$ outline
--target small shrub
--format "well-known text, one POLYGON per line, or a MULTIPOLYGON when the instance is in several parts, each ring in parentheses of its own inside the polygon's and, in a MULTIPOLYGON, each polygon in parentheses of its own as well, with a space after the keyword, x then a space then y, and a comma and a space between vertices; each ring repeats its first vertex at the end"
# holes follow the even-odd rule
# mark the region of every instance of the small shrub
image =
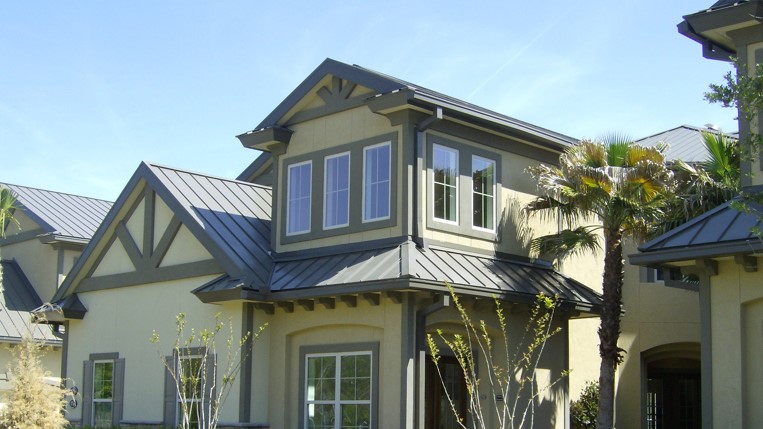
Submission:
POLYGON ((571 429, 588 429, 595 428, 597 416, 599 392, 598 389, 598 384, 592 381, 588 381, 584 387, 580 397, 577 401, 571 401, 570 407, 571 429))
POLYGON ((66 390, 58 386, 54 386, 45 382, 44 378, 51 375, 42 368, 41 358, 44 354, 44 345, 27 336, 16 346, 12 350, 14 357, 14 365, 10 368, 12 376, 11 389, 6 396, 6 407, 0 414, 0 429, 31 429, 35 428, 50 429, 58 429, 66 427, 68 422, 65 418, 63 413, 66 402, 66 390))

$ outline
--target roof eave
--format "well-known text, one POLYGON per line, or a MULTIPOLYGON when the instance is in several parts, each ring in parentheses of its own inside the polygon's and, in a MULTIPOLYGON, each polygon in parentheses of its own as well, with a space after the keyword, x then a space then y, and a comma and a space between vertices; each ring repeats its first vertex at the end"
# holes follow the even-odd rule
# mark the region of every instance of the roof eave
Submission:
POLYGON ((643 251, 639 253, 628 255, 629 262, 633 265, 646 266, 675 262, 688 261, 698 259, 702 259, 726 257, 736 255, 763 252, 763 242, 758 239, 749 239, 730 242, 721 242, 678 248, 671 248, 648 251, 643 251))

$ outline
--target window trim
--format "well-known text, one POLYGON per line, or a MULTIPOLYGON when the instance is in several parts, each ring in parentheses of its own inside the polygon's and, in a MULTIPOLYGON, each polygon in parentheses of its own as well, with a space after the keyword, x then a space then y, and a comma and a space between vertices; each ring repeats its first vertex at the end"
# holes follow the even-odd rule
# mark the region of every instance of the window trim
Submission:
MULTIPOLYGON (((480 227, 474 225, 474 217, 472 216, 470 220, 471 228, 478 231, 493 233, 496 231, 496 227, 497 221, 496 216, 497 212, 496 207, 497 192, 496 183, 496 178, 497 162, 493 159, 487 158, 476 154, 472 154, 471 161, 470 176, 474 169, 474 162, 478 159, 493 164, 492 199, 493 200, 492 209, 493 228, 491 229, 480 227)), ((473 177, 470 177, 471 184, 470 189, 471 213, 473 214, 475 209, 474 204, 474 198, 475 194, 488 196, 485 194, 475 192, 474 187, 473 177)))
POLYGON ((458 224, 447 223, 434 218, 434 198, 431 185, 427 183, 420 188, 426 193, 424 200, 427 214, 424 220, 426 230, 442 232, 488 241, 492 243, 500 243, 502 239, 500 231, 498 227, 503 208, 502 163, 502 154, 498 152, 493 152, 466 141, 447 138, 435 132, 430 131, 426 132, 426 151, 425 155, 426 169, 426 180, 430 182, 433 180, 433 148, 435 144, 457 150, 459 154, 459 189, 458 224), (475 155, 495 163, 494 176, 494 230, 488 230, 480 228, 473 228, 472 195, 471 158, 475 155), (470 200, 467 204, 466 199, 470 200))
POLYGON ((352 190, 351 179, 352 161, 351 152, 349 151, 342 152, 330 155, 324 156, 323 191, 323 230, 332 230, 346 227, 350 225, 350 205, 352 190), (327 226, 327 220, 328 184, 328 163, 330 159, 345 157, 347 157, 347 200, 347 223, 327 226))
MULTIPOLYGON (((386 141, 384 142, 366 146, 363 147, 362 190, 361 196, 362 200, 362 206, 361 210, 362 216, 362 222, 363 224, 387 220, 391 218, 392 214, 392 165, 394 161, 392 154, 391 141, 386 141), (366 165, 367 153, 371 150, 382 147, 386 147, 389 156, 388 177, 386 181, 388 188, 387 211, 388 209, 387 215, 374 218, 366 218, 366 189, 367 185, 366 180, 366 165)), ((384 182, 375 182, 379 184, 384 182)))
MULTIPOLYGON (((433 143, 432 148, 432 160, 431 183, 432 215, 433 221, 453 225, 459 225, 460 219, 460 211, 459 209, 461 200, 460 195, 460 171, 459 164, 460 154, 459 150, 451 147, 436 143, 433 143), (434 203, 435 191, 435 186, 439 184, 435 179, 434 160, 435 151, 439 149, 456 154, 455 155, 455 169, 456 173, 455 178, 456 200, 455 217, 455 221, 447 220, 449 219, 438 218, 435 213, 434 203)), ((442 183, 443 186, 448 187, 449 185, 442 183)))
MULTIPOLYGON (((298 416, 299 428, 306 429, 306 418, 307 402, 306 397, 307 357, 320 355, 327 356, 335 356, 370 353, 371 357, 371 398, 370 409, 371 417, 370 428, 378 428, 379 406, 379 369, 380 365, 379 358, 379 342, 366 342, 364 343, 351 343, 324 345, 313 345, 301 346, 299 349, 299 399, 298 403, 299 411, 298 416)), ((339 420, 338 424, 342 424, 339 420)))
POLYGON ((303 161, 287 165, 287 171, 286 175, 287 179, 286 188, 286 219, 285 230, 287 236, 291 236, 310 233, 312 229, 312 183, 313 183, 312 176, 313 171, 312 164, 312 160, 303 161), (291 174, 292 168, 302 167, 306 165, 309 165, 309 173, 310 179, 308 183, 309 190, 307 199, 308 205, 311 209, 308 215, 307 230, 289 231, 289 217, 291 209, 291 174))
POLYGON ((83 363, 83 373, 81 389, 82 401, 81 421, 83 425, 93 426, 95 424, 94 419, 95 406, 94 393, 95 363, 112 362, 112 378, 111 401, 112 406, 111 411, 111 426, 118 426, 123 414, 124 402, 125 366, 125 358, 120 358, 118 352, 110 353, 91 353, 88 358, 83 363))
POLYGON ((111 411, 110 411, 112 423, 113 426, 114 414, 114 381, 116 377, 115 370, 115 359, 98 359, 96 360, 92 360, 92 371, 93 369, 91 388, 91 402, 92 404, 90 412, 90 421, 95 428, 96 426, 96 410, 95 403, 111 403, 111 411), (111 383, 112 385, 110 398, 107 399, 95 397, 95 391, 96 369, 97 365, 111 363, 112 367, 111 374, 111 383))

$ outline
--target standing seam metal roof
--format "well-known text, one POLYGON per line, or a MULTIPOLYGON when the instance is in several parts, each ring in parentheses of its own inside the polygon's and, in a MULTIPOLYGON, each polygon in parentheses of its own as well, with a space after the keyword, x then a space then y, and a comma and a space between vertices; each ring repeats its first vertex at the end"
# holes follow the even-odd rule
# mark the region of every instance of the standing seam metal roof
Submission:
MULTIPOLYGON (((669 146, 665 154, 666 160, 670 161, 681 160, 688 163, 694 163, 708 160, 709 155, 703 143, 702 132, 719 133, 711 129, 686 125, 682 125, 678 127, 636 140, 634 143, 647 147, 653 147, 661 143, 667 143, 669 146)), ((727 137, 736 139, 737 137, 731 134, 724 133, 727 137)))
MULTIPOLYGON (((10 260, 1 260, 0 265, 0 285, 2 285, 2 293, 0 297, 0 341, 9 341, 13 342, 20 341, 26 335, 32 332, 31 311, 41 306, 42 302, 17 262, 10 260)), ((42 340, 54 344, 60 343, 60 340, 53 336, 49 328, 45 324, 36 327, 33 334, 33 339, 42 340)))
POLYGON ((10 184, 3 184, 17 195, 17 200, 20 205, 31 218, 41 226, 46 233, 54 234, 60 236, 89 240, 93 235, 113 204, 108 201, 87 197, 52 191, 10 184))

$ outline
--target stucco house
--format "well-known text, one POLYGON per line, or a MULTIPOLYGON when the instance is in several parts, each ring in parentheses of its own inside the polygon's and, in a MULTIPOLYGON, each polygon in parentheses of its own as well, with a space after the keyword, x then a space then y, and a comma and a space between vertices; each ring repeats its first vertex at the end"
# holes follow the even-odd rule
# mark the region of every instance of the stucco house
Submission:
MULTIPOLYGON (((703 428, 722 427, 754 428, 763 426, 763 411, 759 405, 763 393, 763 278, 758 269, 758 258, 762 242, 755 230, 761 223, 761 209, 756 203, 746 204, 748 210, 740 210, 738 205, 728 202, 639 247, 639 252, 630 256, 630 262, 635 265, 661 267, 667 274, 665 284, 682 287, 692 287, 698 290, 701 343, 701 392, 703 428)), ((685 17, 678 27, 681 33, 702 44, 702 52, 706 58, 727 61, 733 56, 737 57, 741 73, 755 73, 755 65, 763 60, 763 26, 760 21, 763 2, 721 0, 709 8, 685 17)), ((760 158, 742 162, 742 193, 759 195, 763 180, 760 158)), ((761 122, 751 124, 742 118, 740 122, 740 142, 745 145, 751 134, 761 134, 761 122)))
POLYGON ((60 332, 52 331, 44 326, 33 327, 31 311, 50 300, 110 208, 112 203, 103 200, 4 183, 0 185, 9 189, 16 195, 18 208, 13 214, 19 225, 9 224, 6 229, 6 238, 0 238, 0 282, 2 289, 0 296, 0 396, 11 386, 7 369, 12 360, 10 349, 5 346, 19 343, 25 335, 32 335, 36 340, 44 342, 51 347, 43 359, 43 366, 55 377, 61 376, 61 343, 60 332))
MULTIPOLYGON (((529 164, 554 163, 573 139, 368 69, 326 59, 253 130, 238 136, 244 146, 264 152, 235 181, 144 162, 137 170, 53 299, 63 313, 47 312, 50 322, 64 327, 64 375, 77 380, 83 394, 78 407, 67 409, 69 419, 80 425, 176 425, 178 402, 174 387, 148 338, 154 329, 164 338, 173 338, 175 314, 185 312, 190 326, 208 326, 215 312, 233 320, 237 335, 270 324, 246 361, 223 411, 222 420, 227 426, 285 428, 340 427, 410 428, 455 427, 427 360, 423 335, 436 329, 457 332, 461 323, 446 297, 445 280, 451 283, 477 317, 492 314, 492 295, 507 302, 511 326, 523 329, 528 307, 538 292, 559 295, 561 303, 556 324, 563 330, 549 341, 537 374, 546 381, 568 368, 569 320, 598 314, 600 296, 583 284, 600 284, 600 264, 568 264, 563 275, 547 262, 528 258, 529 237, 555 230, 556 224, 523 220, 518 211, 537 194, 536 185, 524 171, 529 164), (349 374, 338 370, 327 377, 335 388, 318 395, 313 370, 317 364, 356 369, 349 374), (94 397, 94 383, 114 386, 107 396, 94 397), (345 382, 365 388, 347 392, 345 382)), ((566 379, 536 400, 536 427, 567 427, 569 390, 566 379)), ((488 402, 504 400, 489 393, 483 383, 481 394, 488 402)), ((170 356, 169 347, 158 352, 170 356)))

